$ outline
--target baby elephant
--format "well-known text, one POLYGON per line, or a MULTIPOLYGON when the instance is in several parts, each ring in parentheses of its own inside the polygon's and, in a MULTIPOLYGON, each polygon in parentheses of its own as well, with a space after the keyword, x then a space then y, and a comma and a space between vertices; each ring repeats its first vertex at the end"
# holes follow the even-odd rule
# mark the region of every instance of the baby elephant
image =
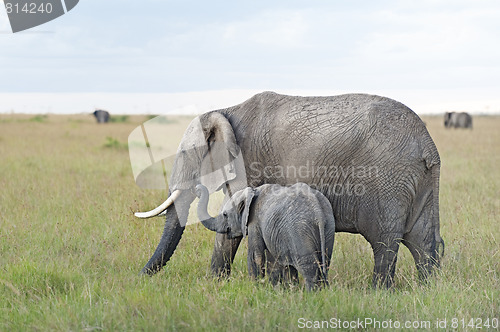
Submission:
POLYGON ((267 271, 273 285, 289 277, 294 281, 298 281, 298 271, 304 277, 307 290, 312 290, 319 286, 327 285, 327 270, 331 259, 335 230, 335 222, 330 202, 318 191, 303 183, 298 183, 290 187, 285 187, 274 184, 266 184, 256 188, 248 187, 233 194, 232 198, 225 203, 219 215, 215 219, 207 213, 208 191, 203 185, 196 186, 196 193, 200 200, 198 206, 198 217, 206 228, 219 233, 226 233, 230 237, 248 236, 248 269, 251 276, 255 278, 264 276, 265 272, 264 266, 267 259, 267 271))

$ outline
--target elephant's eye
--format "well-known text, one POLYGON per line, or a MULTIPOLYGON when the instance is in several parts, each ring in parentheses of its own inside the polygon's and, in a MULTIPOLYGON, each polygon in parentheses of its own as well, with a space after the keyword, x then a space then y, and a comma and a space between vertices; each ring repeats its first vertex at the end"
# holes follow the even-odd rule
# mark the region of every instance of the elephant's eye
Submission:
POLYGON ((227 218, 227 213, 225 212, 223 212, 223 217, 227 218))

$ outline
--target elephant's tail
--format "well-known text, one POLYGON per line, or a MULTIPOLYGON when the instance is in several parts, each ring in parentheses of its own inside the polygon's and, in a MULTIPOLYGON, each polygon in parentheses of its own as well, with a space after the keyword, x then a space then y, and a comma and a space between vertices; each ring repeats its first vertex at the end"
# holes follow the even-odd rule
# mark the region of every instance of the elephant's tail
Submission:
POLYGON ((436 245, 435 250, 437 255, 436 260, 439 265, 439 260, 444 254, 444 242, 440 235, 439 199, 439 191, 440 169, 441 164, 439 155, 436 146, 429 135, 428 138, 424 145, 423 158, 426 164, 427 169, 431 171, 432 183, 432 217, 431 221, 434 228, 436 245))
POLYGON ((439 205, 439 188, 440 168, 440 164, 435 164, 431 167, 431 171, 433 183, 433 205, 432 222, 434 226, 435 233, 436 247, 436 252, 441 258, 444 254, 445 245, 443 240, 440 235, 440 228, 439 205))
POLYGON ((325 238, 325 221, 321 218, 318 223, 319 233, 320 233, 321 247, 322 271, 323 276, 322 277, 323 280, 326 280, 327 272, 326 255, 327 255, 325 247, 325 243, 326 239, 325 238))

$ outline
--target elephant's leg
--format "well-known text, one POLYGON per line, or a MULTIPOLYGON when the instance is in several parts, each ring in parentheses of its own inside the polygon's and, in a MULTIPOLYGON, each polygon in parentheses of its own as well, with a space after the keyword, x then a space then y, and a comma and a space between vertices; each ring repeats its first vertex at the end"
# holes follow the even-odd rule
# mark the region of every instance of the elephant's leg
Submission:
POLYGON ((300 273, 303 276, 306 288, 309 291, 314 290, 321 287, 325 285, 325 283, 322 277, 321 266, 321 262, 316 258, 316 253, 312 252, 303 256, 297 260, 296 265, 297 269, 300 273))
POLYGON ((420 277, 423 281, 430 275, 435 267, 439 267, 439 255, 437 252, 437 246, 434 226, 431 220, 432 214, 431 207, 424 209, 424 210, 411 230, 403 236, 403 244, 408 247, 414 259, 420 277))
POLYGON ((267 250, 266 251, 266 260, 267 266, 266 268, 269 280, 273 286, 277 285, 278 283, 282 283, 284 279, 284 273, 285 267, 280 264, 277 261, 273 255, 267 250))
POLYGON ((375 242, 371 242, 372 247, 374 254, 374 264, 373 283, 373 287, 379 287, 390 288, 392 285, 394 277, 399 245, 402 239, 402 234, 396 234, 392 233, 390 234, 384 234, 375 242))
POLYGON ((298 272, 296 268, 295 267, 291 265, 286 265, 283 270, 283 274, 284 282, 289 283, 295 285, 297 285, 299 282, 298 272))
POLYGON ((307 291, 312 291, 322 287, 324 284, 319 277, 320 272, 318 268, 318 270, 314 272, 306 272, 303 274, 306 288, 307 291))
POLYGON ((242 236, 231 240, 226 234, 222 234, 216 233, 215 240, 214 249, 211 262, 211 266, 212 274, 220 278, 229 276, 231 271, 231 265, 234 259, 237 250, 242 239, 242 236))
POLYGON ((251 224, 248 229, 248 253, 247 257, 248 271, 251 277, 255 279, 261 278, 265 276, 265 264, 267 256, 267 252, 265 244, 260 231, 258 228, 251 224))

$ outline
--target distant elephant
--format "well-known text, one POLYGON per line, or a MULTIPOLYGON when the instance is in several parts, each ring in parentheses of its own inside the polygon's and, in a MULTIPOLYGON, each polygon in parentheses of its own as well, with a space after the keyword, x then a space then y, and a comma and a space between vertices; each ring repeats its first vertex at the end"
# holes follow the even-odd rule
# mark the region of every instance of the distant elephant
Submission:
POLYGON ((93 113, 94 117, 95 116, 98 123, 107 123, 109 120, 110 116, 109 112, 102 110, 95 110, 93 113))
MULTIPOLYGON (((437 149, 421 119, 405 105, 384 97, 361 94, 350 94, 328 97, 297 97, 265 92, 256 95, 239 105, 203 114, 193 120, 186 130, 180 143, 173 166, 169 185, 170 191, 168 199, 152 211, 135 213, 138 218, 149 218, 166 212, 166 220, 162 236, 154 253, 140 273, 151 275, 157 273, 168 261, 177 247, 186 225, 190 205, 195 198, 194 190, 197 184, 205 184, 211 193, 223 188, 226 202, 233 193, 248 186, 255 188, 265 184, 278 184, 284 186, 302 182, 319 191, 329 200, 334 214, 336 232, 360 233, 371 244, 374 255, 373 284, 388 287, 392 285, 399 246, 401 242, 409 248, 421 276, 425 278, 439 263, 444 246, 439 230, 439 193, 440 159, 437 149)), ((220 276, 229 274, 232 261, 242 237, 231 239, 224 234, 216 234, 211 266, 213 274, 220 276)))
POLYGON ((196 186, 196 193, 200 200, 197 211, 199 219, 206 228, 221 234, 226 234, 231 238, 244 237, 248 235, 248 271, 253 278, 263 277, 265 270, 264 266, 267 260, 267 271, 271 281, 274 285, 290 276, 293 281, 298 281, 298 271, 304 277, 306 288, 311 290, 328 284, 328 267, 330 263, 334 241, 335 227, 335 222, 330 202, 318 191, 311 188, 303 183, 298 183, 290 187, 284 187, 274 184, 267 184, 254 188, 248 187, 233 194, 232 198, 226 202, 219 215, 215 218, 211 217, 207 211, 209 191, 206 187, 200 184, 196 186))
POLYGON ((444 126, 447 128, 468 128, 472 129, 472 119, 471 115, 465 112, 457 113, 459 112, 445 112, 444 119, 444 126))

